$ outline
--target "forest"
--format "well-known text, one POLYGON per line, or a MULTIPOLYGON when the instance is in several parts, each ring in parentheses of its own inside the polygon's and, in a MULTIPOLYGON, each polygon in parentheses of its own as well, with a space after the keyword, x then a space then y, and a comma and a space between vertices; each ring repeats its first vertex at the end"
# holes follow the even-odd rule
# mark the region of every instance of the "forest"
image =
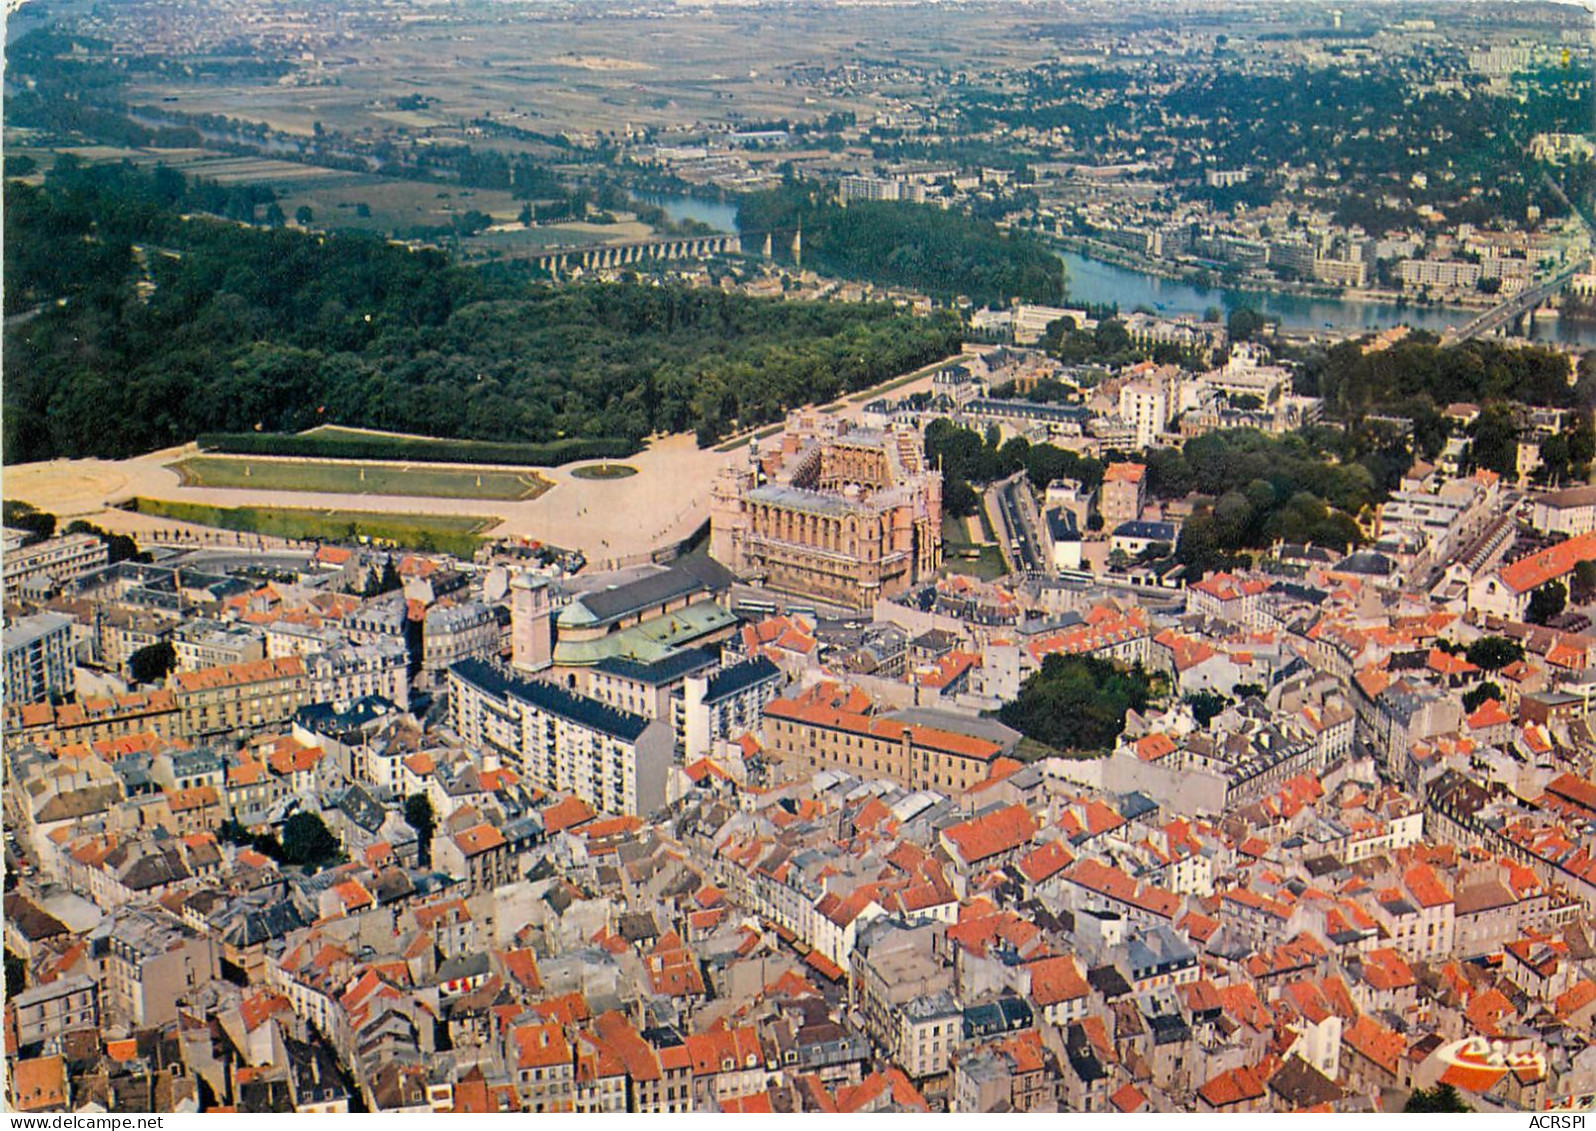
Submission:
POLYGON ((706 444, 732 431, 777 420, 790 407, 860 389, 946 356, 961 345, 956 318, 917 319, 886 304, 809 303, 762 300, 705 289, 625 283, 550 287, 507 267, 464 268, 433 251, 413 251, 356 233, 319 234, 190 215, 215 194, 171 170, 84 164, 63 158, 39 186, 13 180, 5 184, 5 461, 88 456, 120 457, 192 439, 201 432, 289 432, 327 422, 456 439, 547 442, 577 438, 635 443, 653 433, 692 430, 706 444))
POLYGON ((943 301, 962 296, 978 304, 1005 303, 1016 297, 1024 301, 1047 304, 1064 300, 1063 261, 1029 233, 1000 231, 994 223, 930 205, 896 202, 854 202, 845 207, 829 199, 818 185, 793 183, 765 192, 746 195, 740 203, 737 222, 745 247, 759 247, 767 232, 773 232, 772 252, 779 261, 792 262, 792 232, 802 227, 802 262, 824 274, 866 281, 882 286, 909 288, 943 301))

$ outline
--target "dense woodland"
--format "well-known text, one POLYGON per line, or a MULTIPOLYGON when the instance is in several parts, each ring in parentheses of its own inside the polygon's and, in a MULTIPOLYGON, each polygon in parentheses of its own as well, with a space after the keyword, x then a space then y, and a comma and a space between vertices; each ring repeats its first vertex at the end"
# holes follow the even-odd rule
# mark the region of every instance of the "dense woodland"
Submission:
POLYGON ((1002 232, 991 222, 931 205, 894 202, 857 202, 844 207, 830 200, 819 187, 807 184, 790 184, 774 190, 745 196, 739 204, 738 223, 745 248, 759 246, 767 232, 773 232, 772 252, 779 261, 791 262, 792 232, 802 227, 802 263, 825 274, 915 290, 945 301, 962 295, 978 304, 1005 303, 1017 297, 1027 302, 1058 303, 1065 297, 1063 261, 1035 237, 1023 232, 1002 232))
POLYGON ((686 287, 631 284, 548 287, 501 267, 471 269, 357 234, 318 235, 180 215, 205 205, 210 190, 166 169, 145 173, 128 166, 83 166, 66 159, 39 186, 9 180, 5 187, 6 340, 5 459, 12 463, 61 456, 122 456, 194 438, 199 432, 292 431, 324 422, 456 438, 542 442, 579 437, 636 441, 652 433, 696 430, 704 443, 737 428, 778 420, 786 408, 880 382, 958 349, 957 321, 917 319, 886 305, 768 301, 686 287))

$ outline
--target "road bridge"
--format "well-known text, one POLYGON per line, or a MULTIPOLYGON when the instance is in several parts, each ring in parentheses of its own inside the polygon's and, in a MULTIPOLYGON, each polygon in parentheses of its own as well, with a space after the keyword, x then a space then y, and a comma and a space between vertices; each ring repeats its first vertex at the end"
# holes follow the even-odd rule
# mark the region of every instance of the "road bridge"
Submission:
POLYGON ((1456 344, 1484 335, 1494 333, 1510 325, 1563 289, 1574 276, 1587 268, 1587 261, 1579 260, 1545 281, 1525 288, 1460 326, 1450 327, 1442 336, 1442 345, 1456 344))

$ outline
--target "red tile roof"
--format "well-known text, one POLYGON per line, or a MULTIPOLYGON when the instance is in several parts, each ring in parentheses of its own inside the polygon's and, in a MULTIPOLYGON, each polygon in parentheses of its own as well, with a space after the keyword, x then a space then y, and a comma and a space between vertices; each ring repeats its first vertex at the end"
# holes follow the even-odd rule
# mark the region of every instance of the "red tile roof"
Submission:
POLYGON ((1242 1066, 1222 1073, 1206 1082, 1198 1090, 1198 1094, 1213 1108, 1222 1108, 1255 1101, 1265 1096, 1265 1085, 1260 1073, 1250 1067, 1242 1066))
POLYGON ((944 830, 942 835, 964 864, 974 864, 1017 848, 1027 843, 1039 828, 1036 820, 1023 805, 1015 804, 944 830))
POLYGON ((1523 594, 1570 573, 1579 561, 1596 559, 1596 531, 1572 538, 1532 555, 1520 559, 1500 569, 1501 580, 1516 593, 1523 594))

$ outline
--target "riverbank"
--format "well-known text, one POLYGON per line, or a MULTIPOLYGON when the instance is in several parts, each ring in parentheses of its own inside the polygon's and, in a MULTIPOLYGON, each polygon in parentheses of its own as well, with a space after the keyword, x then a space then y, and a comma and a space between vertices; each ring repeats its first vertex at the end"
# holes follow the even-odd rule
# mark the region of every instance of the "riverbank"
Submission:
POLYGON ((1226 289, 1292 296, 1311 300, 1387 304, 1395 307, 1472 313, 1490 309, 1498 300, 1496 296, 1479 295, 1444 302, 1413 297, 1402 291, 1376 288, 1343 288, 1325 284, 1294 282, 1259 276, 1246 276, 1234 282, 1218 282, 1209 268, 1142 255, 1117 245, 1079 235, 1060 235, 1048 237, 1058 249, 1145 275, 1188 284, 1203 289, 1226 289))

